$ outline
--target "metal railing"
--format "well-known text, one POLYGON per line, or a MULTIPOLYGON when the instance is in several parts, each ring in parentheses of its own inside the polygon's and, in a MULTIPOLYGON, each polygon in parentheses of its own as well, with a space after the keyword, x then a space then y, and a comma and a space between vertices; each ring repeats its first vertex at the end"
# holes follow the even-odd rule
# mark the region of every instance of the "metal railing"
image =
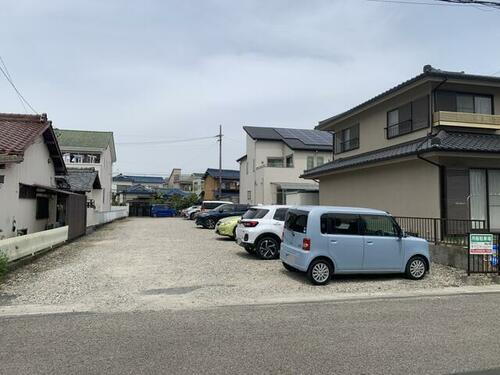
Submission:
POLYGON ((432 243, 437 244, 449 244, 463 246, 468 245, 468 235, 471 231, 478 230, 483 230, 487 229, 486 224, 486 220, 449 219, 439 218, 409 217, 404 217, 396 216, 395 219, 403 230, 408 234, 423 238, 432 243))

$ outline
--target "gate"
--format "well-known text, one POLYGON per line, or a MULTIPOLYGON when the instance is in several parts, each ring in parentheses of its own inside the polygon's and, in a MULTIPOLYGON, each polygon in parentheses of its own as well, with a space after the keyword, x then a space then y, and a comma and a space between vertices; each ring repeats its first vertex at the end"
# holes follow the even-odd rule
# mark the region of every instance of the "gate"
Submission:
POLYGON ((86 201, 87 197, 82 194, 76 194, 72 193, 72 194, 67 195, 66 202, 66 210, 65 223, 69 226, 68 231, 68 239, 71 240, 86 234, 86 222, 87 214, 86 201))
POLYGON ((139 201, 130 201, 132 202, 128 202, 129 206, 129 216, 134 216, 147 217, 151 216, 151 205, 149 202, 139 201))
POLYGON ((499 254, 498 250, 500 234, 496 233, 492 234, 485 231, 474 231, 469 234, 468 239, 467 253, 468 261, 468 275, 481 273, 484 274, 496 274, 500 275, 499 254))

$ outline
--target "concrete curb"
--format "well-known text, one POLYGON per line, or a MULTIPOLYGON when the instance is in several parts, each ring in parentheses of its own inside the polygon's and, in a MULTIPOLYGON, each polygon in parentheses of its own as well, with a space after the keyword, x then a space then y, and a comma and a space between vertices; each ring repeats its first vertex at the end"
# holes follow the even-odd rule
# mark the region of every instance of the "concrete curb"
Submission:
POLYGON ((406 292, 391 292, 369 293, 363 294, 359 293, 339 294, 332 296, 322 296, 312 297, 303 295, 280 298, 262 298, 254 300, 242 302, 217 304, 201 306, 187 306, 174 300, 164 300, 159 304, 145 304, 139 307, 135 306, 131 308, 120 308, 104 311, 96 306, 88 305, 18 305, 0 306, 0 318, 5 317, 56 314, 85 313, 112 313, 146 311, 171 311, 194 310, 209 310, 230 307, 279 305, 309 303, 333 303, 360 302, 376 300, 397 299, 433 298, 500 293, 500 285, 489 285, 487 286, 473 286, 457 287, 437 288, 433 290, 423 289, 406 292))

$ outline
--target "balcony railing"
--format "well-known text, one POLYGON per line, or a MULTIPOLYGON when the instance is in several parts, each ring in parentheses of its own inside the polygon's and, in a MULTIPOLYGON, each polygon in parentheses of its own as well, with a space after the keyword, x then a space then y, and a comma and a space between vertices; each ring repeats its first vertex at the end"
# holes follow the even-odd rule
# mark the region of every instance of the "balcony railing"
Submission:
POLYGON ((439 244, 450 244, 463 246, 467 244, 467 237, 470 232, 476 230, 486 230, 486 220, 449 219, 417 217, 394 217, 402 229, 408 234, 423 238, 432 243, 439 244))
POLYGON ((451 126, 458 127, 479 128, 492 129, 496 130, 500 129, 500 115, 495 115, 471 113, 457 112, 440 111, 433 114, 433 122, 434 126, 451 126))

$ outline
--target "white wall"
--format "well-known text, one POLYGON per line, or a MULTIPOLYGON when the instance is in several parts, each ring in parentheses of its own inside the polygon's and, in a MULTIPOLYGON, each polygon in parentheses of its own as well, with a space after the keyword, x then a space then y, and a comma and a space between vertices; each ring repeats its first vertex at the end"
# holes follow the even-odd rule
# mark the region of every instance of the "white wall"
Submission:
POLYGON ((286 196, 286 204, 289 205, 319 205, 319 192, 296 192, 294 193, 287 193, 286 196))
MULTIPOLYGON (((102 188, 100 192, 94 194, 96 206, 96 210, 101 211, 109 211, 111 207, 113 183, 112 182, 112 156, 110 146, 100 153, 100 163, 69 163, 65 166, 69 168, 95 168, 99 175, 99 178, 102 188)), ((75 151, 70 148, 64 148, 62 152, 70 152, 75 151)), ((85 150, 79 149, 78 152, 85 152, 85 150)), ((96 153, 95 149, 88 152, 96 153)))
POLYGON ((47 147, 40 135, 35 141, 25 152, 23 162, 7 164, 5 169, 0 169, 0 174, 5 175, 5 183, 0 185, 0 239, 12 237, 17 235, 17 230, 23 229, 27 229, 28 233, 32 233, 44 230, 48 224, 54 224, 56 221, 56 198, 51 195, 49 203, 49 211, 50 215, 49 219, 36 220, 36 199, 19 199, 19 183, 30 185, 36 184, 45 186, 56 187, 55 178, 55 171, 47 147), (12 231, 14 220, 16 223, 16 231, 12 231))
POLYGON ((278 141, 256 141, 247 135, 247 158, 240 162, 240 202, 254 204, 276 204, 276 186, 272 183, 282 182, 314 184, 314 181, 301 179, 300 176, 307 167, 307 157, 310 156, 322 156, 325 163, 332 160, 332 152, 298 151, 289 149, 284 142, 278 141), (294 163, 294 168, 276 168, 267 166, 267 157, 285 157, 293 153, 294 163), (251 200, 247 199, 248 191, 251 191, 251 200), (248 174, 245 172, 248 163, 248 174))

